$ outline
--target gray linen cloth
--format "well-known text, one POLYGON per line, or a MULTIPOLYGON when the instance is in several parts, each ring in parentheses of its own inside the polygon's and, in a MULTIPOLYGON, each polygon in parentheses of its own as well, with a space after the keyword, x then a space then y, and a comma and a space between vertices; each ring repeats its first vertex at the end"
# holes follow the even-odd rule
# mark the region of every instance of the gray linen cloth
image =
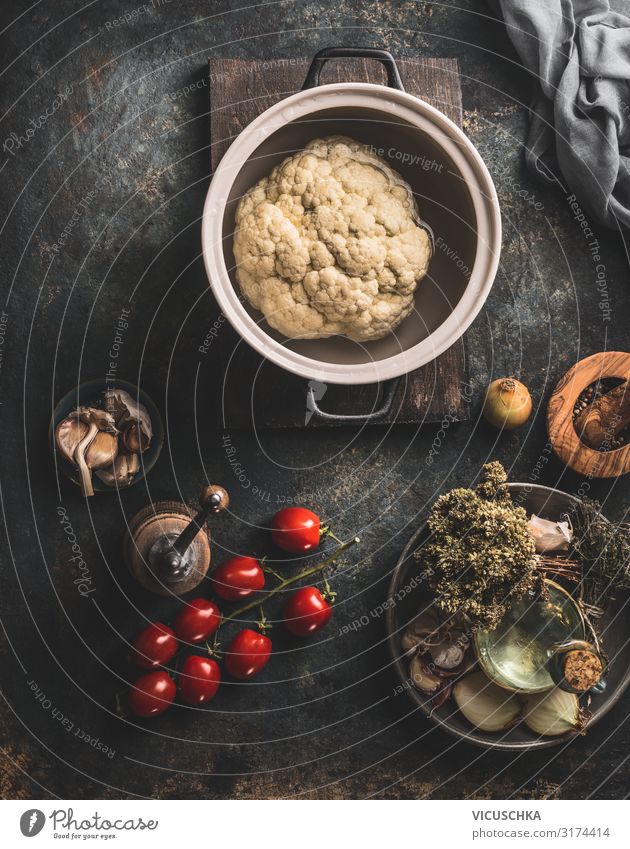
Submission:
POLYGON ((543 179, 555 180, 554 172, 544 157, 554 150, 561 173, 558 180, 586 206, 598 221, 609 227, 630 226, 630 16, 611 10, 609 0, 500 0, 494 6, 499 6, 509 35, 525 67, 536 77, 526 155, 528 168, 543 179))

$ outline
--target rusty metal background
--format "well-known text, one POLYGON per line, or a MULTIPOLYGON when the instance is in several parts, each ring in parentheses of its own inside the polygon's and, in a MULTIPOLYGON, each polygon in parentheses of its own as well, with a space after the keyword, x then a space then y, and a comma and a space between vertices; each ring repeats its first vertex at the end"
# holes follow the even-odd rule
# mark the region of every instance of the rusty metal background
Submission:
POLYGON ((438 491, 470 482, 488 457, 503 460, 513 480, 532 480, 601 498, 611 517, 621 518, 630 494, 630 478, 610 484, 580 481, 559 467, 545 442, 544 403, 561 374, 585 353, 630 346, 628 267, 620 235, 594 231, 601 260, 597 263, 561 191, 538 187, 524 170, 522 159, 530 85, 502 31, 482 1, 445 3, 289 0, 240 8, 236 2, 105 0, 82 7, 71 0, 16 1, 0 10, 2 123, 0 276, 4 294, 0 330, 0 414, 2 425, 2 681, 0 794, 5 797, 279 797, 463 797, 624 796, 628 785, 628 695, 593 732, 557 755, 485 753, 450 739, 426 721, 397 690, 379 608, 399 553, 438 491), (466 423, 353 431, 224 432, 207 429, 213 370, 212 339, 221 330, 200 259, 200 216, 209 174, 206 66, 209 56, 258 57, 276 61, 340 42, 385 46, 398 56, 456 56, 462 71, 465 128, 487 162, 500 194, 505 232, 501 269, 490 299, 468 335, 471 385, 464 388, 472 416, 466 423), (252 685, 226 685, 207 711, 175 709, 153 724, 135 726, 116 717, 113 698, 127 672, 122 639, 131 639, 145 616, 171 618, 176 604, 144 595, 126 575, 119 554, 125 520, 149 500, 181 497, 192 503, 206 477, 230 488, 233 511, 214 528, 215 563, 229 551, 269 552, 263 527, 279 504, 296 497, 320 510, 341 535, 361 533, 363 542, 334 581, 339 597, 333 622, 317 641, 300 645, 274 630, 278 654, 252 685), (161 460, 144 483, 121 495, 97 496, 86 505, 70 482, 57 478, 46 436, 54 401, 79 380, 105 375, 112 367, 118 376, 141 383, 165 414, 167 437, 161 460), (518 373, 532 390, 536 413, 529 426, 502 438, 478 420, 482 391, 492 375, 518 373))

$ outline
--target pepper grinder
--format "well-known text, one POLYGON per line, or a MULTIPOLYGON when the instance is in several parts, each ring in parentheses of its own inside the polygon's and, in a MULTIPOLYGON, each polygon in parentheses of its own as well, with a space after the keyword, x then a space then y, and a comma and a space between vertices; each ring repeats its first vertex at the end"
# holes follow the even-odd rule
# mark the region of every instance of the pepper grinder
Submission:
POLYGON ((182 595, 191 591, 202 581, 208 570, 211 558, 210 535, 205 526, 210 514, 217 514, 228 507, 229 501, 228 493, 222 486, 210 485, 202 490, 199 500, 201 510, 195 515, 183 502, 165 501, 149 505, 137 513, 129 523, 123 542, 123 557, 131 573, 146 589, 163 596, 182 595))

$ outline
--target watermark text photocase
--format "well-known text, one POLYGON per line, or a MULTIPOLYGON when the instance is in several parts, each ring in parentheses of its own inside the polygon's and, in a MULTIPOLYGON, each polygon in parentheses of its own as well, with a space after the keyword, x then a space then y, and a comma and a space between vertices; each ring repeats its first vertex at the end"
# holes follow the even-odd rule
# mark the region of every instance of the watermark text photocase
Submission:
POLYGON ((83 554, 76 535, 65 508, 60 505, 57 509, 59 520, 71 548, 72 554, 68 559, 79 572, 79 576, 75 578, 73 582, 81 596, 86 597, 95 591, 95 587, 92 586, 92 577, 88 566, 84 559, 83 554))
POLYGON ((17 151, 30 142, 39 130, 43 128, 53 115, 59 110, 72 94, 74 90, 70 83, 63 91, 59 93, 44 112, 37 117, 29 119, 29 126, 21 130, 19 133, 13 132, 7 137, 3 143, 3 151, 15 157, 17 151))

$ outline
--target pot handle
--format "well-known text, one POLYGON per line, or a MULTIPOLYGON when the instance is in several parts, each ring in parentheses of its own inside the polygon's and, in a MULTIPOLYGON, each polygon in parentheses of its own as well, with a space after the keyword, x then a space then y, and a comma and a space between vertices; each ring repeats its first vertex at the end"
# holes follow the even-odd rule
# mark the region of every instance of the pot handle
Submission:
POLYGON ((324 65, 328 60, 338 58, 352 58, 371 59, 381 62, 386 68, 388 86, 401 91, 405 91, 397 65, 391 53, 383 49, 356 47, 331 47, 320 50, 314 57, 301 90, 317 87, 320 83, 320 76, 324 65))
POLYGON ((337 414, 324 411, 317 404, 314 392, 313 382, 309 381, 307 392, 307 409, 312 413, 311 418, 330 424, 343 425, 354 425, 374 422, 387 416, 391 410, 394 398, 399 385, 401 378, 397 377, 384 382, 381 386, 381 396, 382 402, 380 408, 369 413, 363 414, 337 414))

